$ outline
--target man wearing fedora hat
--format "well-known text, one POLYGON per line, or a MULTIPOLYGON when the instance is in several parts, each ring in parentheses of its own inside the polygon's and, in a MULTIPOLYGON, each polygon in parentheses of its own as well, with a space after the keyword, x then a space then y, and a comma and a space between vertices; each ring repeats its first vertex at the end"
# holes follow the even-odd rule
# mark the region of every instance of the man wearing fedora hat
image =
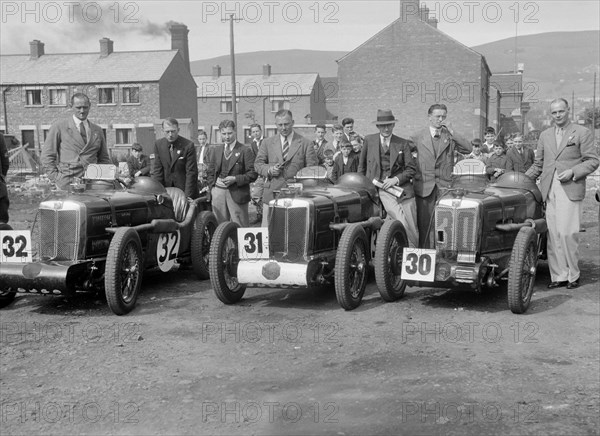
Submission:
POLYGON ((358 172, 364 175, 370 180, 376 179, 382 183, 379 193, 382 204, 390 217, 401 222, 406 230, 410 246, 416 247, 418 243, 418 235, 416 221, 416 211, 413 186, 411 180, 416 172, 416 162, 412 155, 409 141, 392 134, 397 120, 390 109, 384 110, 379 109, 377 113, 377 120, 373 122, 379 128, 379 133, 365 136, 359 162, 358 172), (402 195, 398 198, 387 190, 395 186, 403 189, 402 195))
POLYGON ((443 104, 433 104, 428 111, 429 127, 413 135, 412 140, 413 151, 416 155, 418 168, 414 181, 414 187, 416 198, 419 238, 419 248, 434 248, 432 239, 434 209, 441 190, 449 187, 451 182, 451 175, 455 158, 455 151, 464 154, 472 153, 472 147, 469 141, 454 132, 444 124, 447 116, 447 107, 443 104))

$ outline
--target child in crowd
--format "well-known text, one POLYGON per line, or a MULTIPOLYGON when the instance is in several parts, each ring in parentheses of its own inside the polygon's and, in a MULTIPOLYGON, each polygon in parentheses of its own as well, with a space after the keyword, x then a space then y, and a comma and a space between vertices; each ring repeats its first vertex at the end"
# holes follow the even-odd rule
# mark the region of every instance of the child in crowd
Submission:
POLYGON ((362 148, 362 139, 359 134, 355 132, 351 132, 350 135, 350 139, 352 147, 352 154, 356 155, 357 157, 360 155, 362 148))
POLYGON ((475 159, 479 160, 485 164, 487 161, 487 156, 483 153, 481 148, 482 144, 481 140, 477 138, 476 138, 471 141, 472 148, 472 152, 468 155, 465 157, 468 159, 475 159))
POLYGON ((334 184, 338 181, 339 177, 344 174, 358 171, 359 155, 353 152, 353 147, 351 143, 345 142, 342 145, 342 149, 340 154, 334 159, 332 172, 331 176, 331 180, 334 184))
POLYGON ((332 175, 334 162, 333 155, 334 155, 333 150, 327 148, 324 152, 324 160, 325 158, 323 165, 327 171, 327 176, 326 176, 328 180, 332 181, 332 175))
POLYGON ((507 162, 504 145, 499 141, 494 141, 494 152, 489 156, 487 160, 486 171, 491 181, 494 182, 498 179, 499 176, 505 173, 507 162))

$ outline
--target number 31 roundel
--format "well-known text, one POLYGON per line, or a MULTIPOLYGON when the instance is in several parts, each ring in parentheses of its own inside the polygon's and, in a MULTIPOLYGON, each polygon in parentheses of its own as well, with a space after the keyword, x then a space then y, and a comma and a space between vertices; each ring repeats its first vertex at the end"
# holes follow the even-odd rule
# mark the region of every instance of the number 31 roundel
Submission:
POLYGON ((161 233, 158 238, 156 256, 158 265, 161 271, 166 272, 170 270, 174 267, 176 259, 178 255, 180 244, 180 231, 170 233, 161 233))

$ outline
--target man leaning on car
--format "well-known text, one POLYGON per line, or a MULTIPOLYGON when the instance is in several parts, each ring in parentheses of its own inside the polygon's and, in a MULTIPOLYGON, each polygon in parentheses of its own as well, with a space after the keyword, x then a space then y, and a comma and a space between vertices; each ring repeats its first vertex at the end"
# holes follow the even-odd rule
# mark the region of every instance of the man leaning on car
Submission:
POLYGON ((90 101, 87 95, 80 93, 75 93, 71 98, 71 107, 72 115, 64 119, 56 121, 51 127, 42 149, 41 160, 44 169, 49 179, 61 189, 65 189, 72 183, 74 178, 83 176, 86 168, 89 164, 107 164, 111 163, 104 135, 100 126, 92 123, 87 119, 90 109, 90 101))

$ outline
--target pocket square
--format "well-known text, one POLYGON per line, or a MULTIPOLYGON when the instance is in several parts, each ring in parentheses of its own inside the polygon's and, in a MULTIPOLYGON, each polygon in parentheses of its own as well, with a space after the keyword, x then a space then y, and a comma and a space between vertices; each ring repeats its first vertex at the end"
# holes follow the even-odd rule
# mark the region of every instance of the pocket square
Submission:
POLYGON ((183 157, 179 157, 178 160, 182 160, 185 158, 183 157))
POLYGON ((569 147, 577 145, 577 144, 573 142, 571 143, 567 143, 566 147, 569 147))

